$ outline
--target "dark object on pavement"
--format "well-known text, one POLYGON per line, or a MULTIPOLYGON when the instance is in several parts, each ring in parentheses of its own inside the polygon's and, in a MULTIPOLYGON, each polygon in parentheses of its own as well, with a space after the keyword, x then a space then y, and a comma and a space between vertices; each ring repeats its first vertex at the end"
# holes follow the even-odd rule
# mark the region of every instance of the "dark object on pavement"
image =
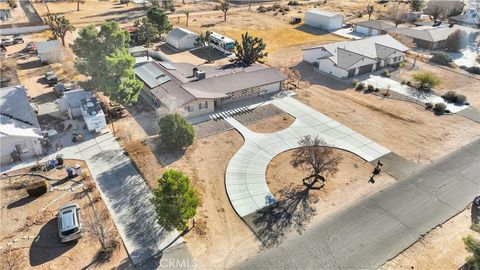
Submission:
POLYGON ((50 86, 52 86, 56 84, 57 82, 58 84, 58 79, 56 75, 53 71, 50 71, 45 73, 45 78, 50 86))

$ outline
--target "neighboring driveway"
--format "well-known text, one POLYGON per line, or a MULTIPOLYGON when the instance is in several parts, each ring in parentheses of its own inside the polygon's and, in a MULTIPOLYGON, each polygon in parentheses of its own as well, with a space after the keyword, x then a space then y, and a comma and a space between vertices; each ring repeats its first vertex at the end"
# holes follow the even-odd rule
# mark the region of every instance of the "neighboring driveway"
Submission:
POLYGON ((476 141, 456 151, 426 167, 415 175, 394 184, 360 201, 356 204, 328 218, 297 237, 286 240, 282 245, 265 251, 236 267, 242 269, 375 269, 407 248, 436 226, 443 223, 463 210, 479 192, 480 184, 480 138, 476 141))
POLYGON ((285 151, 299 147, 298 142, 305 135, 318 136, 327 142, 330 146, 348 151, 356 154, 367 161, 372 161, 390 152, 389 150, 345 126, 318 112, 292 97, 274 99, 271 103, 296 118, 293 124, 288 128, 279 132, 262 134, 253 132, 231 117, 225 119, 241 133, 245 140, 244 144, 232 158, 227 167, 225 179, 227 193, 232 205, 239 216, 244 217, 275 202, 274 198, 269 189, 265 177, 265 172, 270 161, 277 155, 285 151))

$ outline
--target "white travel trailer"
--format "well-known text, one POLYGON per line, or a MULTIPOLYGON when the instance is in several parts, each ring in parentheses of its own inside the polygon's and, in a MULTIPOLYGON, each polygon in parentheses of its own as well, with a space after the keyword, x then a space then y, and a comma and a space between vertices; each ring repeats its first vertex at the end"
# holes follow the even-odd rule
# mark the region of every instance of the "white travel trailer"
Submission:
POLYGON ((225 54, 229 55, 232 54, 234 47, 235 41, 227 37, 217 33, 213 32, 211 32, 211 46, 225 54))

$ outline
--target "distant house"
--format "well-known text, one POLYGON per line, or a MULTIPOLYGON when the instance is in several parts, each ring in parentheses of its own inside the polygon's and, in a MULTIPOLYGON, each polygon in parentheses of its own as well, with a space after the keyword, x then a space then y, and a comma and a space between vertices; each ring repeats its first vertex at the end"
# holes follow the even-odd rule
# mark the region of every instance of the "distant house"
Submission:
POLYGON ((381 35, 386 34, 387 30, 395 28, 395 25, 389 22, 384 21, 380 20, 366 20, 368 21, 363 21, 356 23, 354 27, 354 31, 360 34, 368 36, 379 35, 381 35))
POLYGON ((91 92, 80 89, 70 91, 66 92, 59 101, 59 105, 62 111, 66 111, 70 119, 83 119, 89 131, 94 131, 98 132, 102 130, 106 125, 106 121, 105 116, 98 102, 91 92))
POLYGON ((327 31, 333 31, 342 28, 343 24, 343 15, 327 11, 315 9, 310 9, 305 14, 305 25, 311 26, 317 28, 327 31))
POLYGON ((55 63, 61 62, 63 59, 63 50, 61 45, 59 41, 57 40, 51 40, 49 41, 37 42, 37 52, 41 62, 46 64, 55 63))
POLYGON ((478 0, 469 0, 467 1, 468 3, 467 8, 465 13, 461 15, 450 17, 449 18, 449 22, 453 22, 459 24, 468 26, 476 28, 480 28, 480 1, 478 0))
POLYGON ((250 98, 262 96, 283 90, 283 82, 286 78, 281 72, 275 69, 256 65, 245 68, 221 68, 207 67, 203 70, 199 70, 193 65, 182 63, 181 64, 161 61, 151 61, 137 65, 134 69, 138 78, 144 82, 144 88, 141 93, 141 97, 145 100, 155 109, 164 109, 168 111, 181 111, 188 117, 194 117, 211 113, 219 106, 250 98))
POLYGON ((410 28, 396 28, 388 30, 389 33, 394 33, 411 39, 415 43, 417 47, 433 50, 438 49, 445 49, 447 44, 446 43, 448 36, 457 30, 461 30, 466 32, 469 39, 473 39, 477 37, 480 32, 480 30, 458 25, 454 25, 451 27, 448 25, 436 26, 438 27, 430 26, 422 26, 410 28))
POLYGON ((195 47, 195 43, 198 36, 197 34, 186 29, 182 28, 176 28, 171 31, 168 34, 166 38, 166 42, 173 47, 178 50, 186 50, 191 49, 195 47))
POLYGON ((33 111, 26 93, 26 89, 21 86, 14 86, 12 87, 0 88, 0 165, 5 165, 13 161, 21 159, 29 158, 42 154, 41 139, 43 138, 38 120, 36 115, 33 111))
POLYGON ((389 35, 378 35, 359 40, 334 43, 306 49, 304 49, 304 61, 314 64, 316 69, 339 78, 346 78, 368 73, 379 69, 386 66, 396 64, 402 62, 405 58, 405 52, 409 49, 389 35))

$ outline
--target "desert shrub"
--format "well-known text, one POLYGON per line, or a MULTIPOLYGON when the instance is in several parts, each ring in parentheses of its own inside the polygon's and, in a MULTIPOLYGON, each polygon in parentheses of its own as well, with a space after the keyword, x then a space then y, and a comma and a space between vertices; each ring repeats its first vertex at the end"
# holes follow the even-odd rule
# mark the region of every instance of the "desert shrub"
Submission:
POLYGON ((389 72, 387 71, 389 70, 384 70, 381 72, 381 76, 389 78, 390 76, 389 72))
POLYGON ((271 6, 265 8, 267 9, 265 10, 270 11, 274 11, 275 9, 271 6))
POLYGON ((467 68, 467 66, 463 65, 459 66, 460 69, 466 70, 467 68))
POLYGON ((272 5, 273 10, 276 10, 281 8, 281 5, 277 3, 276 3, 272 5))
POLYGON ((289 1, 287 5, 292 6, 296 6, 300 5, 298 1, 289 1))
POLYGON ((445 111, 447 107, 446 104, 442 103, 436 103, 434 107, 434 111, 439 114, 443 114, 445 111))
POLYGON ((411 87, 412 84, 411 81, 407 81, 406 84, 407 86, 411 87))
POLYGON ((480 67, 469 67, 465 69, 467 72, 474 74, 480 75, 480 67))
POLYGON ((374 91, 375 92, 379 92, 381 90, 379 88, 375 88, 374 91))
POLYGON ((38 197, 48 192, 48 182, 45 180, 40 181, 34 182, 27 186, 26 189, 27 192, 30 197, 38 197))
POLYGON ((267 12, 267 8, 264 6, 262 5, 257 8, 257 12, 262 13, 263 13, 267 12))
POLYGON ((356 85, 360 82, 356 79, 355 78, 352 82, 353 87, 354 86, 358 86, 356 85))
POLYGON ((443 112, 447 113, 451 113, 451 111, 447 109, 443 112))
POLYGON ((373 85, 369 84, 367 87, 367 89, 369 92, 373 92, 375 88, 373 85))
POLYGON ((470 102, 464 102, 464 106, 465 105, 469 106, 470 104, 470 102))
POLYGON ((433 109, 433 104, 434 103, 429 102, 425 103, 425 105, 426 109, 433 109))
POLYGON ((356 86, 356 90, 364 90, 365 89, 365 85, 362 81, 360 84, 359 82, 356 86))
POLYGON ((456 102, 458 97, 458 94, 454 91, 450 91, 446 92, 443 96, 442 94, 442 98, 443 98, 448 101, 451 102, 456 102))
POLYGON ((274 12, 273 15, 276 16, 278 15, 278 12, 274 12))
POLYGON ((456 103, 465 104, 465 103, 467 99, 468 98, 464 95, 460 94, 457 96, 456 103))
POLYGON ((220 6, 214 6, 213 10, 217 11, 220 10, 220 6))
POLYGON ((286 12, 290 11, 290 8, 288 6, 284 6, 284 7, 279 8, 279 12, 286 12))
POLYGON ((406 83, 406 81, 404 80, 402 80, 401 85, 405 85, 406 83))
POLYGON ((448 67, 452 66, 453 61, 451 57, 447 54, 444 52, 435 52, 431 54, 433 55, 432 56, 429 61, 433 63, 436 63, 444 66, 448 66, 448 67))
POLYGON ((415 73, 413 76, 413 80, 415 81, 417 90, 420 91, 425 92, 429 92, 435 87, 441 83, 441 81, 439 77, 433 73, 427 71, 423 71, 421 72, 415 73))

